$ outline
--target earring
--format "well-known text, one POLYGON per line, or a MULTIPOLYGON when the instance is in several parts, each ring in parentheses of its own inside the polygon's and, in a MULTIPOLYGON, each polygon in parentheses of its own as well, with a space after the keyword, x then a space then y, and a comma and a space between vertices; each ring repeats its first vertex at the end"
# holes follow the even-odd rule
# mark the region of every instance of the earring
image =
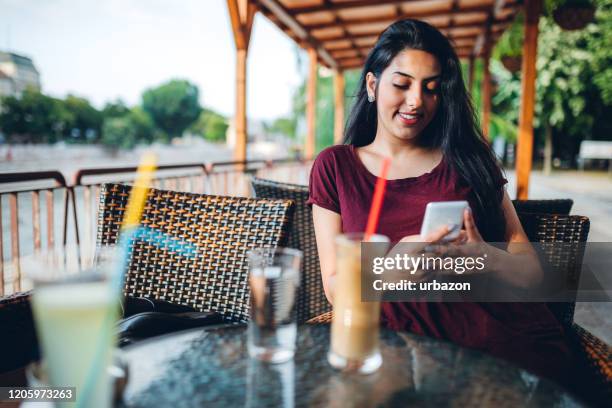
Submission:
POLYGON ((368 102, 372 103, 373 102, 375 101, 375 96, 373 95, 368 95, 368 102))

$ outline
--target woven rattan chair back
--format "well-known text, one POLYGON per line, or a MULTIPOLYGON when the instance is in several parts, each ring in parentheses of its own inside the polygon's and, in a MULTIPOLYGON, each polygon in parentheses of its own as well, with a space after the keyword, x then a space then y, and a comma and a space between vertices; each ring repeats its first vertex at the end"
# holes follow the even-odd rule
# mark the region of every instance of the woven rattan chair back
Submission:
POLYGON ((552 214, 569 215, 574 201, 570 199, 547 199, 545 200, 513 200, 513 204, 517 213, 531 213, 552 214))
MULTIPOLYGON (((536 242, 541 244, 543 258, 551 270, 566 274, 573 285, 579 282, 586 243, 591 223, 587 217, 575 215, 559 215, 541 214, 519 213, 518 215, 530 242, 536 242)), ((575 302, 549 302, 549 306, 559 321, 566 325, 571 325, 573 321, 575 302)))
MULTIPOLYGON (((289 223, 294 207, 291 201, 205 195, 150 189, 140 223, 160 236, 169 238, 177 242, 185 242, 195 249, 194 254, 189 256, 176 250, 172 245, 154 245, 149 241, 134 239, 124 290, 126 295, 155 298, 192 307, 199 311, 212 311, 220 313, 229 321, 244 322, 249 318, 249 296, 247 251, 254 248, 283 246, 286 241, 289 223)), ((97 239, 98 246, 116 244, 131 187, 120 184, 105 184, 101 187, 97 239)))
POLYGON ((282 183, 252 177, 252 184, 256 197, 275 199, 288 199, 294 201, 296 205, 291 224, 287 246, 303 251, 303 268, 298 300, 298 320, 302 322, 331 310, 330 306, 325 296, 322 282, 311 208, 306 203, 308 199, 308 190, 306 186, 282 183))

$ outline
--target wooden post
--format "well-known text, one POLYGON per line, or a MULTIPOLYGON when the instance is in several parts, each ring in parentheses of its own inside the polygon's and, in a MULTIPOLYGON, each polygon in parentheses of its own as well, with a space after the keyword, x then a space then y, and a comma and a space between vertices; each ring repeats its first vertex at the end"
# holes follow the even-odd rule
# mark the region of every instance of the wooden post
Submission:
POLYGON ((247 101, 246 94, 246 78, 248 49, 252 27, 256 10, 255 5, 247 0, 227 0, 227 2, 236 48, 236 99, 234 125, 235 134, 234 160, 239 161, 245 161, 247 157, 247 112, 246 105, 247 101))
POLYGON ((483 68, 482 91, 482 132, 485 138, 490 141, 489 129, 490 125, 491 101, 492 95, 491 76, 489 67, 490 59, 490 55, 489 48, 487 47, 483 56, 483 68))
POLYGON ((248 135, 247 130, 246 88, 247 60, 248 49, 236 49, 236 99, 234 124, 235 134, 234 160, 238 161, 242 161, 246 160, 247 148, 247 139, 248 135))
POLYGON ((316 136, 315 134, 316 130, 315 114, 316 110, 316 95, 317 73, 317 54, 315 49, 311 47, 312 48, 308 48, 309 64, 309 74, 307 86, 307 100, 306 109, 307 131, 305 143, 305 153, 304 155, 306 159, 311 159, 314 157, 316 136))
POLYGON ((542 7, 542 0, 525 0, 524 4, 525 14, 525 31, 523 48, 522 71, 521 94, 521 99, 519 115, 519 128, 516 167, 517 187, 517 191, 516 195, 517 199, 528 199, 529 177, 532 167, 533 145, 533 120, 535 100, 536 61, 537 53, 538 23, 542 7))
POLYGON ((475 58, 472 54, 469 58, 468 63, 468 90, 470 95, 472 94, 473 90, 474 79, 475 71, 475 58))
POLYGON ((334 105, 335 109, 334 120, 334 144, 340 144, 343 142, 344 124, 344 97, 345 87, 344 74, 341 69, 337 69, 334 74, 334 105))

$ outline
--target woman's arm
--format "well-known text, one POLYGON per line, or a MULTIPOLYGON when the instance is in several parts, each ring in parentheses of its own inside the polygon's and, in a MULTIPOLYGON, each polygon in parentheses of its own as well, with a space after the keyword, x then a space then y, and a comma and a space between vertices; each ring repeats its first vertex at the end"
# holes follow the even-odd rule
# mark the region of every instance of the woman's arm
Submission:
POLYGON ((502 207, 506 221, 506 242, 508 242, 507 252, 502 251, 493 264, 493 272, 501 279, 516 286, 523 287, 528 287, 539 284, 543 277, 543 272, 537 254, 531 245, 523 229, 515 209, 506 191, 502 203, 502 207))
POLYGON ((313 204, 312 206, 314 226, 320 263, 321 272, 325 294, 330 304, 333 303, 333 292, 335 277, 335 237, 341 233, 341 218, 339 214, 313 204))

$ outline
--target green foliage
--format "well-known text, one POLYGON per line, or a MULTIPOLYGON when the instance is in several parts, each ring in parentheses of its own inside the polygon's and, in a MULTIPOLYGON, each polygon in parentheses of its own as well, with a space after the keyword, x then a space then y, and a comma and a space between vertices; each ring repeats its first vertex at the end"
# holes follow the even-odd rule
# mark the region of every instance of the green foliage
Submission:
POLYGON ((146 90, 142 96, 144 110, 150 114, 156 126, 165 132, 171 137, 180 137, 186 129, 196 121, 201 113, 202 109, 199 103, 199 92, 197 86, 185 80, 172 80, 157 87, 146 90))
POLYGON ((597 3, 598 8, 596 12, 596 25, 591 24, 588 28, 591 34, 586 37, 587 48, 593 55, 592 59, 593 81, 601 92, 601 97, 604 103, 609 106, 612 105, 612 0, 599 0, 597 3))
MULTIPOLYGON (((536 91, 536 101, 534 122, 536 142, 543 143, 545 127, 550 126, 556 138, 555 146, 563 146, 564 151, 555 153, 570 158, 574 156, 581 140, 603 138, 608 137, 612 130, 612 41, 612 0, 597 0, 596 22, 579 31, 562 31, 550 17, 541 17, 539 26, 536 91)), ((492 101, 493 109, 497 116, 492 122, 492 127, 510 141, 515 141, 513 128, 517 125, 520 105, 521 73, 512 74, 505 70, 498 61, 491 61, 491 73, 500 81, 500 86, 492 101)))
POLYGON ((102 114, 104 118, 115 118, 123 116, 129 113, 129 109, 120 98, 114 102, 107 102, 102 110, 102 114))
POLYGON ((516 57, 521 55, 522 51, 524 35, 524 17, 522 12, 517 15, 510 27, 503 33, 492 52, 492 57, 495 59, 499 59, 505 56, 512 57, 516 57))
POLYGON ((36 90, 28 89, 19 98, 11 96, 5 97, 0 101, 0 128, 6 136, 9 143, 52 143, 61 139, 65 131, 69 129, 74 120, 73 116, 65 107, 62 101, 45 95, 36 90))
POLYGON ((227 119, 223 116, 209 109, 204 109, 199 116, 197 120, 190 128, 190 132, 200 135, 205 139, 214 142, 225 142, 228 125, 227 119))
POLYGON ((139 107, 135 107, 122 116, 108 117, 104 122, 102 133, 101 143, 106 146, 116 148, 130 149, 139 144, 150 144, 158 135, 159 131, 156 130, 152 121, 148 114, 139 107))
POLYGON ((278 118, 272 122, 268 130, 273 133, 279 133, 285 135, 291 139, 295 140, 296 136, 296 132, 297 120, 293 116, 288 118, 278 118))
POLYGON ((94 141, 99 137, 103 120, 103 115, 91 105, 86 99, 77 97, 69 94, 63 102, 66 111, 70 113, 71 119, 68 124, 65 135, 68 136, 71 141, 83 143, 83 142, 94 141))

